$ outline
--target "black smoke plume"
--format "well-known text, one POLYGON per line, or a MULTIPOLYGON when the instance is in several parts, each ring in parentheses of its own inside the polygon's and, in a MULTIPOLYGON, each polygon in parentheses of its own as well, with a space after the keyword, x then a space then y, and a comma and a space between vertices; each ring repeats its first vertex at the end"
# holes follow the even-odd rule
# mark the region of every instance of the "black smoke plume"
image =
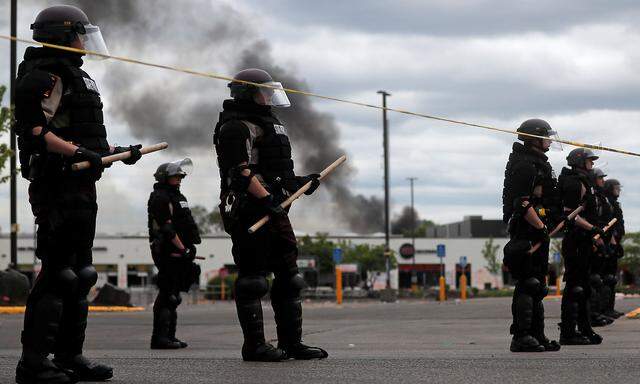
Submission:
MULTIPOLYGON (((194 2, 153 2, 74 0, 75 4, 84 10, 92 21, 101 25, 109 46, 126 45, 128 51, 170 54, 164 57, 186 67, 215 71, 223 69, 231 73, 247 68, 255 67, 265 69, 288 88, 310 90, 305 81, 297 75, 274 62, 268 42, 255 37, 246 21, 250 18, 227 6, 204 1, 194 2)), ((174 148, 211 147, 211 130, 217 118, 216 100, 227 91, 226 84, 219 82, 215 87, 202 79, 178 74, 160 84, 145 81, 127 64, 113 64, 104 79, 115 94, 114 100, 109 100, 110 112, 129 125, 132 134, 138 138, 169 141, 174 148)), ((286 124, 297 154, 298 168, 311 172, 318 172, 346 152, 339 144, 339 132, 333 117, 314 108, 309 97, 291 94, 292 108, 278 110, 278 114, 286 124)), ((361 233, 380 232, 384 230, 382 202, 379 198, 353 194, 350 190, 350 176, 355 170, 346 163, 325 181, 338 208, 338 212, 353 231, 361 233)))

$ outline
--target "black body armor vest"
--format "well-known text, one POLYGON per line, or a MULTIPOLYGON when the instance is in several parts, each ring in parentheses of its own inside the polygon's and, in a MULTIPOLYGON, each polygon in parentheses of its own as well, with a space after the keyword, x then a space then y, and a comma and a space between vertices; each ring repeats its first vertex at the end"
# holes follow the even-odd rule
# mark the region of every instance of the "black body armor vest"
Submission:
POLYGON ((596 210, 598 219, 596 225, 602 228, 608 224, 610 220, 614 217, 614 209, 608 200, 604 192, 601 188, 595 187, 594 190, 595 194, 596 210))
POLYGON ((222 183, 224 189, 227 183, 229 169, 223 165, 224 161, 220 158, 219 141, 217 137, 223 125, 233 120, 239 121, 246 125, 253 124, 262 129, 262 134, 254 143, 255 159, 251 159, 249 166, 254 173, 261 175, 264 181, 271 187, 280 187, 290 192, 298 190, 298 184, 295 179, 294 167, 291 144, 284 127, 277 117, 273 114, 270 108, 258 106, 240 104, 231 100, 226 100, 223 105, 223 111, 220 115, 214 131, 214 143, 218 157, 218 161, 222 183))
MULTIPOLYGON (((148 225, 150 240, 163 239, 161 226, 165 223, 159 223, 156 217, 156 213, 151 209, 153 200, 160 198, 170 201, 172 214, 171 220, 174 230, 185 246, 188 246, 201 243, 201 239, 198 227, 191 213, 186 197, 175 187, 163 184, 157 183, 154 186, 154 190, 150 195, 148 207, 148 225)), ((165 239, 164 240, 169 241, 172 239, 165 239)))
POLYGON ((537 153, 530 149, 519 143, 514 143, 513 150, 506 165, 503 189, 503 220, 506 224, 514 214, 514 200, 519 196, 515 196, 514 185, 517 181, 514 169, 518 163, 524 162, 532 164, 536 170, 536 175, 533 183, 529 186, 530 200, 531 204, 541 212, 540 208, 544 208, 544 216, 554 220, 561 214, 560 207, 560 199, 557 188, 557 181, 552 168, 545 155, 537 153), (538 198, 534 197, 533 193, 535 186, 542 186, 542 197, 538 198))
MULTIPOLYGON (((47 128, 62 139, 102 154, 106 154, 109 149, 106 131, 103 121, 103 106, 98 89, 94 80, 79 67, 83 61, 79 58, 74 58, 67 55, 43 54, 47 51, 39 51, 35 49, 25 55, 27 59, 20 64, 17 77, 18 81, 31 72, 37 70, 51 73, 61 78, 63 86, 63 93, 60 104, 47 128)), ((64 168, 64 159, 58 154, 38 154, 46 156, 44 167, 48 176, 54 176, 64 168)), ((24 145, 24 139, 19 140, 21 168, 28 169, 32 155, 28 145, 24 145)), ((21 122, 17 120, 18 130, 30 129, 33 127, 21 127, 21 122)))
POLYGON ((592 224, 597 225, 598 221, 599 203, 596 197, 595 190, 589 177, 585 172, 567 168, 564 168, 559 178, 559 183, 558 183, 561 195, 565 198, 568 189, 575 189, 576 186, 580 185, 584 187, 586 192, 580 203, 585 205, 584 211, 579 215, 592 224))

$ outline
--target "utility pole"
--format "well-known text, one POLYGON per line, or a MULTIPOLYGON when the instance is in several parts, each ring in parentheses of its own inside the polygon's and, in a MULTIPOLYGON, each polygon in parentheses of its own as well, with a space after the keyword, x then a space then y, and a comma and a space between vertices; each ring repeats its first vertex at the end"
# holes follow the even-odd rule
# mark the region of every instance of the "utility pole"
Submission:
POLYGON ((390 273, 390 234, 389 211, 389 147, 388 132, 387 107, 386 99, 391 94, 383 90, 376 92, 382 95, 383 119, 383 140, 384 162, 384 213, 385 247, 386 269, 387 278, 386 285, 387 290, 391 288, 390 281, 391 280, 390 273))
MULTIPOLYGON (((10 236, 10 246, 11 268, 18 269, 17 254, 17 236, 18 228, 16 203, 17 205, 16 162, 17 153, 16 146, 16 141, 15 124, 11 121, 10 128, 10 147, 12 154, 10 158, 10 219, 11 223, 10 228, 11 232, 10 236)), ((16 51, 16 41, 11 39, 10 46, 10 108, 13 113, 15 106, 15 86, 17 54, 16 51)), ((17 0, 11 0, 11 21, 10 30, 11 36, 17 36, 17 0)))
POLYGON ((410 181, 411 206, 411 231, 412 233, 411 238, 411 242, 414 252, 412 259, 413 269, 412 267, 411 282, 413 291, 417 290, 417 273, 415 269, 415 246, 416 224, 416 218, 414 206, 414 181, 417 180, 417 177, 410 177, 406 179, 410 181))

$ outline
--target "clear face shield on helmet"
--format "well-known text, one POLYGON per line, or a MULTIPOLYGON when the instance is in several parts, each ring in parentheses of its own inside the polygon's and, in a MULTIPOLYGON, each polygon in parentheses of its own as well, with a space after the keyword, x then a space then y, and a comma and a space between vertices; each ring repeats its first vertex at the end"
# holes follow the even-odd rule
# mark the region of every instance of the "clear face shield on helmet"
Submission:
POLYGON ((279 107, 289 107, 291 104, 283 87, 280 82, 269 82, 263 84, 269 87, 259 87, 254 96, 254 100, 257 104, 261 105, 279 107))
POLYGON ((555 140, 559 140, 560 138, 557 132, 558 131, 550 130, 548 134, 549 139, 543 139, 543 143, 549 143, 548 148, 549 148, 554 151, 563 151, 563 146, 561 142, 555 140))
POLYGON ((179 176, 184 177, 191 173, 193 169, 193 164, 192 159, 186 158, 184 159, 175 161, 168 164, 167 169, 167 176, 170 177, 175 176, 179 176))
MULTIPOLYGON (((83 49, 89 51, 94 52, 98 54, 105 55, 110 55, 100 30, 99 27, 89 24, 83 25, 85 33, 77 33, 79 39, 82 43, 83 49)), ((107 58, 102 56, 96 55, 88 54, 88 59, 93 60, 103 60, 107 58)))

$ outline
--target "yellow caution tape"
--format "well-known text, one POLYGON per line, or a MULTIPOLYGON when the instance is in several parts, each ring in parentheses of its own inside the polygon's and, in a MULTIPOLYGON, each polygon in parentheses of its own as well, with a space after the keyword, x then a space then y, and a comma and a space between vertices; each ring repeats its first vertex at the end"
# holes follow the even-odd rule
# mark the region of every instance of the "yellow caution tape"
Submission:
MULTIPOLYGON (((116 306, 89 306, 89 312, 136 312, 143 311, 146 309, 143 307, 138 307, 116 306)), ((25 306, 0 306, 0 314, 23 314, 25 311, 25 306)))
MULTIPOLYGON (((514 130, 504 129, 481 124, 474 123, 399 109, 387 107, 329 96, 322 95, 310 92, 288 88, 281 88, 286 92, 364 107, 395 112, 402 114, 434 120, 488 130, 492 131, 543 139, 578 147, 611 152, 632 156, 640 157, 640 153, 598 145, 581 143, 576 141, 566 140, 518 132, 514 130)), ((61 50, 112 59, 120 61, 179 72, 197 76, 242 83, 264 88, 281 89, 272 85, 256 83, 248 81, 235 79, 233 77, 212 73, 204 72, 182 67, 159 64, 141 60, 121 56, 109 55, 97 52, 53 44, 24 39, 13 36, 0 34, 0 39, 10 40, 27 44, 33 44, 61 50)))

